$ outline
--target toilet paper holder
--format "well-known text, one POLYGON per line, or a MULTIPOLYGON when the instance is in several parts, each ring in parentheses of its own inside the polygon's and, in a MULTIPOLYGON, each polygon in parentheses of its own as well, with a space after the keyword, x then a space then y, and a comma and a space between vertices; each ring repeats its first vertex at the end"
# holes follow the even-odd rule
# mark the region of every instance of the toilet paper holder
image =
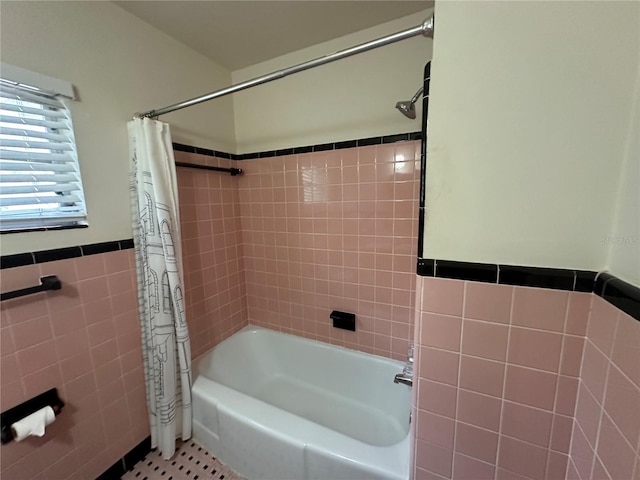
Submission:
POLYGON ((1 444, 5 444, 11 442, 14 438, 11 429, 11 425, 46 406, 50 406, 53 410, 56 416, 60 413, 65 404, 59 397, 56 388, 51 389, 8 410, 0 414, 1 435, 0 436, 1 444))

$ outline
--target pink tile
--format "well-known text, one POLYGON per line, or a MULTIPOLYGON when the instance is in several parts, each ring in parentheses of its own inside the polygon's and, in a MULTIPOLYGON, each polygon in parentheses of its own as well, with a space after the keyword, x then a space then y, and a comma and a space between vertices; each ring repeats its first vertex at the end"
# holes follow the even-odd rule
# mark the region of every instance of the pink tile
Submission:
POLYGON ((60 336, 55 339, 56 348, 59 360, 62 360, 78 354, 84 351, 84 352, 88 351, 88 342, 85 328, 81 328, 60 336))
POLYGON ((491 464, 495 464, 496 460, 497 447, 498 443, 498 434, 493 432, 462 423, 458 422, 456 426, 455 451, 486 462, 491 464))
POLYGON ((593 294, 587 293, 572 292, 569 296, 569 302, 565 328, 565 333, 575 335, 584 336, 586 332, 588 320, 593 294))
POLYGON ((55 363, 29 375, 23 376, 23 382, 26 396, 30 397, 35 396, 45 391, 58 386, 62 384, 62 380, 59 365, 55 363))
POLYGON ((640 387, 640 361, 637 360, 640 358, 640 322, 628 315, 621 312, 619 318, 613 350, 612 360, 635 384, 636 386, 640 387))
POLYGON ((452 385, 457 385, 458 381, 458 372, 459 354, 442 350, 438 350, 430 347, 420 347, 420 375, 424 378, 452 385))
POLYGON ((418 407, 425 410, 452 418, 455 418, 457 389, 452 386, 424 379, 420 377, 418 381, 419 388, 418 407))
POLYGON ((60 364, 63 381, 68 382, 82 375, 90 372, 93 368, 90 355, 88 351, 83 351, 76 355, 60 361, 60 364))
POLYGON ((422 311, 457 316, 461 316, 463 303, 464 289, 464 282, 458 280, 454 280, 434 278, 425 278, 423 280, 422 311))
POLYGON ((459 317, 455 317, 428 313, 423 313, 421 317, 421 345, 436 347, 442 349, 458 352, 460 348, 461 325, 462 321, 459 317))
POLYGON ((53 338, 50 316, 44 316, 37 318, 23 321, 19 323, 15 323, 11 327, 13 339, 16 349, 20 350, 44 342, 53 338))
POLYGON ((545 472, 547 460, 547 450, 543 448, 508 437, 502 436, 500 444, 500 449, 498 457, 498 466, 510 471, 534 480, 543 480, 545 476, 545 472))
POLYGON ((595 452, 588 442, 581 429, 578 422, 574 422, 570 453, 570 457, 580 478, 590 478, 595 452))
POLYGON ((22 375, 27 375, 35 372, 57 362, 57 357, 54 340, 50 340, 43 343, 18 351, 17 355, 20 368, 22 375))
POLYGON ((569 449, 573 427, 573 419, 570 417, 554 414, 551 436, 550 446, 552 450, 563 453, 569 453, 569 449))
POLYGON ((115 339, 116 335, 114 323, 112 319, 108 319, 89 325, 87 328, 87 333, 89 344, 92 347, 103 343, 107 341, 115 339))
POLYGON ((497 468, 496 471, 496 480, 531 480, 527 477, 522 476, 510 471, 501 468, 497 468))
POLYGON ((106 273, 104 261, 104 256, 100 254, 84 256, 75 259, 75 266, 77 278, 80 282, 88 279, 102 276, 106 273))
POLYGON ((628 443, 618 429, 606 414, 603 415, 597 449, 597 454, 602 462, 604 467, 610 474, 613 479, 623 479, 632 478, 633 471, 636 455, 633 448, 628 443))
POLYGON ((417 437, 434 444, 442 446, 453 450, 454 429, 455 423, 453 419, 434 414, 423 410, 418 410, 417 421, 417 437))
POLYGON ((487 429, 498 433, 500 424, 500 415, 502 404, 502 399, 480 394, 462 389, 458 391, 458 402, 457 419, 462 422, 487 429))
POLYGON ((443 476, 447 478, 450 478, 452 472, 453 450, 429 443, 420 439, 416 439, 416 466, 443 476))
POLYGON ((599 296, 594 296, 588 323, 586 337, 606 356, 610 356, 613 344, 619 310, 614 306, 599 296))
POLYGON ((594 460, 593 471, 592 469, 591 479, 596 480, 613 480, 608 473, 599 458, 596 456, 594 460))
POLYGON ((617 426, 631 445, 635 446, 639 445, 640 435, 640 389, 636 386, 616 367, 613 364, 610 368, 606 388, 606 397, 604 405, 606 411, 610 418, 617 426))
POLYGON ((21 372, 19 366, 18 357, 15 353, 11 355, 7 355, 2 358, 0 362, 0 377, 2 381, 2 385, 8 384, 14 382, 21 381, 22 377, 21 372))
POLYGON ((93 393, 97 390, 93 371, 80 376, 68 382, 63 386, 66 394, 70 399, 79 400, 93 393))
POLYGON ((583 337, 580 337, 568 335, 564 335, 563 340, 563 347, 560 368, 560 373, 569 376, 578 377, 580 373, 580 369, 585 341, 583 337))
POLYGON ((547 289, 523 287, 515 287, 512 320, 512 324, 522 326, 559 332, 563 332, 569 293, 564 291, 547 289))
POLYGON ((602 402, 604 391, 606 375, 609 368, 609 361, 588 339, 585 343, 581 373, 581 380, 587 387, 599 403, 602 402))
POLYGON ((491 361, 469 356, 462 355, 460 367, 460 387, 477 392, 498 397, 502 396, 505 367, 504 363, 491 361))
POLYGON ((510 332, 509 343, 508 361, 513 364, 554 372, 558 372, 560 356, 562 347, 562 335, 555 333, 515 327, 512 327, 510 332))
POLYGON ((498 325, 490 323, 470 320, 465 319, 463 323, 462 348, 462 353, 494 360, 504 361, 506 357, 506 353, 508 334, 508 327, 505 325, 498 325))
POLYGON ((510 320, 511 306, 513 291, 513 287, 504 285, 496 285, 477 282, 467 282, 464 311, 464 317, 473 319, 499 323, 508 324, 510 320))
POLYGON ((556 391, 556 375, 551 373, 514 366, 508 365, 506 370, 505 393, 505 398, 515 402, 548 410, 553 410, 556 391))
POLYGON ((495 465, 483 462, 467 456, 457 453, 456 452, 454 459, 453 478, 457 480, 494 480, 495 472, 495 465))
POLYGON ((567 377, 560 375, 558 378, 558 382, 556 396, 555 412, 573 417, 575 410, 575 408, 579 382, 577 378, 571 377, 567 377))
POLYGON ((11 332, 11 327, 0 328, 0 356, 4 356, 15 353, 16 349, 11 332))
POLYGON ((547 480, 553 480, 560 479, 564 480, 566 477, 568 461, 568 455, 552 451, 550 451, 547 463, 547 466, 545 478, 547 480))
POLYGON ((544 447, 549 445, 552 424, 553 414, 550 412, 510 402, 504 402, 502 413, 501 433, 517 439, 544 447))

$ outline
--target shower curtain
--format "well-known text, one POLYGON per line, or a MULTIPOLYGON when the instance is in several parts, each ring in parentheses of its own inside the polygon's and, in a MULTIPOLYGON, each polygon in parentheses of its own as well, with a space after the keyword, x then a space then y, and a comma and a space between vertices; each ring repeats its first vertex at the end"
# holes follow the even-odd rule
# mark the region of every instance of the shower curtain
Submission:
POLYGON ((133 228, 137 274, 139 309, 143 348, 143 357, 152 446, 160 448, 164 458, 169 459, 175 452, 175 441, 178 436, 185 440, 190 438, 192 425, 191 402, 191 364, 190 345, 185 314, 177 182, 169 125, 155 120, 138 118, 128 123, 130 158, 130 186, 133 228))

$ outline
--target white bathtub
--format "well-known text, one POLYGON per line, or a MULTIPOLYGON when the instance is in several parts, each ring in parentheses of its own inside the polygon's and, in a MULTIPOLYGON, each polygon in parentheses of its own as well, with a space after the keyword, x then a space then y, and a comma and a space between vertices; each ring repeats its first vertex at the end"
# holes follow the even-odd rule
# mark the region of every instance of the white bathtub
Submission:
POLYGON ((249 480, 303 480, 326 479, 407 480, 409 471, 409 425, 411 394, 410 388, 393 382, 394 375, 402 371, 403 363, 261 328, 249 326, 224 341, 194 362, 193 409, 195 439, 228 466, 249 480))

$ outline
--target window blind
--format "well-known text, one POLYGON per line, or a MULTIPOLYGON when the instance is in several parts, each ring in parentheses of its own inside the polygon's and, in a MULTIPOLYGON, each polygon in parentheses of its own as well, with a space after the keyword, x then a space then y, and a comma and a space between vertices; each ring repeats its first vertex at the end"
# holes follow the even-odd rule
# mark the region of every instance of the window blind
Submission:
POLYGON ((66 226, 81 223, 86 219, 86 210, 70 113, 62 101, 55 94, 1 79, 0 84, 0 231, 66 226))

